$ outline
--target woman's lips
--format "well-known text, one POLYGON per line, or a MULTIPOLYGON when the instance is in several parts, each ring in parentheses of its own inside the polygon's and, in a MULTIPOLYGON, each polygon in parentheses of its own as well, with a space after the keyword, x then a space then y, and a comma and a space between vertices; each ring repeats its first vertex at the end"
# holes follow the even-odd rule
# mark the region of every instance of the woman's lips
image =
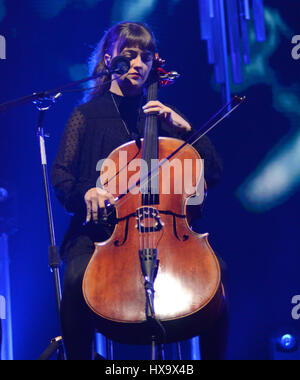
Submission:
POLYGON ((137 79, 142 77, 140 74, 136 73, 130 73, 129 75, 134 78, 137 79))

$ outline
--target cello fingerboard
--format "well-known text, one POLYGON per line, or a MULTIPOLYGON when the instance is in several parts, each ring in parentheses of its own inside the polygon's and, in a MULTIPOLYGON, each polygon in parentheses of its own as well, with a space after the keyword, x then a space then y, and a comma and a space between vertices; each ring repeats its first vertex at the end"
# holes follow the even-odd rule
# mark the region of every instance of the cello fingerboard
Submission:
MULTIPOLYGON (((143 158, 143 164, 141 170, 141 178, 148 178, 141 184, 142 202, 143 206, 151 205, 155 205, 159 204, 159 170, 151 172, 152 168, 157 167, 158 157, 158 137, 157 114, 148 114, 146 117, 145 129, 144 131, 143 158), (148 175, 149 171, 152 173, 148 175)), ((150 84, 148 88, 148 92, 147 97, 148 102, 157 99, 158 83, 156 80, 154 83, 150 84)))

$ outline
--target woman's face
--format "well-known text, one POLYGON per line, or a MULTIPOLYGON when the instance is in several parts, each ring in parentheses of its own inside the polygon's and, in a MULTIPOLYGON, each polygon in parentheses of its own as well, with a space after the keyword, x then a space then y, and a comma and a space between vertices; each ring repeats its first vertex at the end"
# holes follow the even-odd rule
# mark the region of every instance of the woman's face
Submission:
POLYGON ((153 53, 147 50, 143 50, 138 47, 125 47, 120 53, 115 48, 112 58, 118 55, 126 56, 130 61, 131 65, 129 71, 119 79, 117 75, 113 76, 113 80, 115 78, 124 96, 125 95, 133 95, 141 92, 142 89, 149 76, 153 63, 153 53))

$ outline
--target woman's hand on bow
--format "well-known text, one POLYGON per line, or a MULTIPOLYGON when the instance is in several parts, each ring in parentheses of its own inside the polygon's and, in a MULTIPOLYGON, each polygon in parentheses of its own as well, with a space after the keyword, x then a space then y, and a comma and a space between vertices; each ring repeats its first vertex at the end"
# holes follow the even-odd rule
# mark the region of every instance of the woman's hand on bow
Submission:
POLYGON ((91 189, 85 194, 84 198, 86 205, 87 210, 86 223, 88 223, 92 220, 93 222, 98 223, 98 212, 100 211, 105 212, 108 203, 111 205, 115 205, 115 201, 113 195, 102 189, 97 187, 91 189))

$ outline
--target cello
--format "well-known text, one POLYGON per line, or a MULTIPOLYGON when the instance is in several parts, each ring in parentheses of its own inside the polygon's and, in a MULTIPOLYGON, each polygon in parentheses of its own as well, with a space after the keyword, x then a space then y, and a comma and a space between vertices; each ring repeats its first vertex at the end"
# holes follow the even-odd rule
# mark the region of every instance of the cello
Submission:
MULTIPOLYGON (((208 234, 200 234, 193 231, 189 224, 188 202, 196 196, 204 201, 204 166, 199 154, 190 144, 169 162, 168 158, 182 146, 184 142, 178 138, 158 137, 157 115, 147 114, 143 137, 138 145, 136 141, 129 142, 114 150, 103 163, 100 173, 101 186, 106 188, 117 200, 114 211, 116 222, 112 235, 107 241, 95 244, 95 251, 86 269, 82 287, 85 300, 88 306, 95 314, 99 331, 112 340, 127 344, 151 344, 154 335, 159 337, 165 344, 191 338, 210 326, 222 310, 225 294, 222 286, 219 263, 208 241, 208 234), (154 163, 165 163, 155 167, 154 163), (180 175, 175 171, 177 165, 180 175)), ((157 57, 157 65, 151 76, 147 90, 147 101, 156 100, 159 86, 167 83, 162 79, 165 72, 161 66, 161 60, 157 57)))

